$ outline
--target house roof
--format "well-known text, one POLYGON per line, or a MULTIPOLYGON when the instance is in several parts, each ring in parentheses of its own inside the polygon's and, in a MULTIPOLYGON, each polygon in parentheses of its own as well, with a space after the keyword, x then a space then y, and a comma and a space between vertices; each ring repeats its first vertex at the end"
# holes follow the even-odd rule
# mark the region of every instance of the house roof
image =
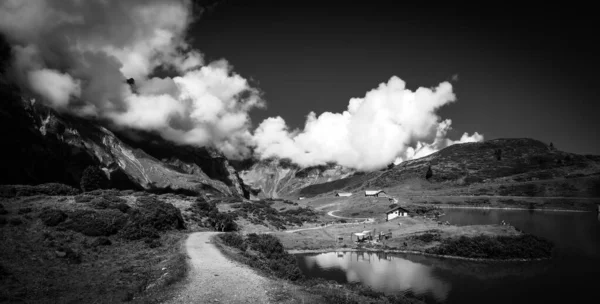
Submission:
POLYGON ((410 212, 406 209, 399 206, 398 206, 396 207, 395 207, 385 212, 386 214, 391 213, 397 210, 399 210, 403 212, 408 212, 406 213, 410 212))
POLYGON ((349 192, 336 192, 336 194, 345 194, 350 195, 353 193, 349 192))
POLYGON ((366 190, 365 193, 367 195, 375 195, 379 193, 384 192, 383 190, 366 190))

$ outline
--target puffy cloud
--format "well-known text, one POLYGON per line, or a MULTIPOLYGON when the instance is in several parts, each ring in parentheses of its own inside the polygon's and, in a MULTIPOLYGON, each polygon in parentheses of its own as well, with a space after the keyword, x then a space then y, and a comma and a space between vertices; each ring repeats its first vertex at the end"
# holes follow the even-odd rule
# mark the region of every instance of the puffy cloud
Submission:
POLYGON ((79 81, 74 80, 70 75, 60 73, 56 71, 47 69, 42 69, 29 72, 29 80, 32 90, 42 95, 47 96, 54 107, 63 108, 67 106, 71 96, 76 96, 77 98, 80 94, 80 86, 79 81))
POLYGON ((249 155, 251 138, 248 111, 264 105, 257 90, 250 87, 244 78, 232 72, 228 62, 223 60, 205 64, 201 52, 191 48, 185 39, 186 30, 193 20, 191 0, 92 0, 88 1, 68 0, 50 0, 28 1, 8 0, 0 3, 0 30, 12 44, 15 55, 14 72, 21 85, 42 96, 50 106, 67 110, 82 116, 94 116, 110 119, 119 126, 154 131, 175 142, 202 146, 211 145, 220 148, 230 157, 243 157, 249 155), (172 71, 178 76, 160 78, 154 76, 156 69, 172 71), (135 86, 131 89, 125 80, 135 78, 135 86))
POLYGON ((274 156, 288 158, 302 166, 307 166, 335 162, 345 166, 363 170, 372 170, 381 168, 391 163, 428 155, 442 148, 455 143, 482 140, 482 136, 476 133, 472 136, 464 135, 458 142, 445 138, 451 124, 450 120, 441 121, 436 112, 439 108, 456 100, 451 83, 443 82, 433 89, 421 87, 414 91, 408 90, 404 81, 397 77, 392 77, 389 81, 368 92, 363 98, 352 98, 349 102, 347 110, 341 113, 323 113, 317 117, 314 112, 309 113, 303 130, 290 131, 281 117, 267 119, 260 124, 254 134, 255 151, 259 157, 266 158, 274 156))

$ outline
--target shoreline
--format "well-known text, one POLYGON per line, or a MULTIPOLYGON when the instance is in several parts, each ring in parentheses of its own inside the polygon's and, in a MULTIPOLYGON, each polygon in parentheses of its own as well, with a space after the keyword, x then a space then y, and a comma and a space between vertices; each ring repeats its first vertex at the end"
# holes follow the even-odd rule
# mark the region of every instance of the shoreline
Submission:
MULTIPOLYGON (((592 211, 586 210, 564 209, 554 209, 536 208, 532 209, 528 208, 508 207, 491 207, 469 206, 462 206, 442 205, 434 205, 443 209, 487 209, 510 210, 533 211, 539 211, 562 212, 594 212, 592 211)), ((429 205, 422 205, 425 206, 431 206, 429 205)), ((420 205, 419 203, 415 205, 420 205)))
POLYGON ((420 251, 407 250, 391 249, 374 249, 366 248, 362 249, 350 248, 334 248, 332 249, 316 249, 294 250, 287 250, 289 254, 298 255, 302 254, 317 253, 342 252, 373 252, 394 253, 413 254, 426 256, 438 258, 444 258, 456 260, 460 260, 478 262, 525 262, 542 261, 551 259, 552 258, 520 259, 498 259, 476 258, 470 258, 458 256, 433 254, 420 251))

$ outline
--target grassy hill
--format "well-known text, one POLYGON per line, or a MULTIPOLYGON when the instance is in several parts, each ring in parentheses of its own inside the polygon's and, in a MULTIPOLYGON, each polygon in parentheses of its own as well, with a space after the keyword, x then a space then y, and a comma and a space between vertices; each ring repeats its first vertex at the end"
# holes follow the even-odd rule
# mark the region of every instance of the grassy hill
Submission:
POLYGON ((338 190, 355 191, 366 189, 392 189, 423 194, 450 195, 474 195, 526 196, 537 197, 547 196, 566 197, 600 197, 600 156, 581 155, 560 151, 534 139, 518 138, 514 139, 498 139, 477 143, 468 143, 454 145, 422 158, 404 162, 390 169, 357 175, 327 183, 312 185, 299 190, 300 195, 313 196, 338 190), (430 165, 433 173, 431 179, 424 178, 430 165))

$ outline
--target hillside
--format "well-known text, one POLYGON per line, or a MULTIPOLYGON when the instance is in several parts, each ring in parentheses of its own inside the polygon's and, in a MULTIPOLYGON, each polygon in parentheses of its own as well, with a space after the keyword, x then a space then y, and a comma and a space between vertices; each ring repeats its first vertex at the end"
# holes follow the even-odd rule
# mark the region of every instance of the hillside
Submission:
MULTIPOLYGON (((113 188, 124 189, 134 189, 175 190, 196 193, 211 191, 224 195, 247 196, 242 183, 236 172, 221 153, 211 148, 189 147, 181 147, 156 137, 151 140, 136 141, 108 130, 101 121, 82 119, 50 109, 10 84, 0 75, 0 132, 3 144, 3 156, 0 160, 0 184, 37 184, 51 182, 59 182, 78 187, 82 171, 89 165, 100 166, 108 174, 113 188)), ((152 136, 148 134, 134 134, 138 136, 152 136)))
POLYGON ((422 193, 422 191, 434 191, 438 194, 468 194, 491 195, 593 197, 600 197, 600 157, 579 155, 556 150, 539 141, 525 138, 498 139, 477 143, 469 143, 453 145, 423 158, 404 162, 388 170, 368 173, 318 185, 311 185, 300 190, 300 194, 312 196, 337 190, 356 190, 370 188, 400 188, 405 191, 412 191, 422 193), (426 181, 425 176, 430 165, 432 170, 432 177, 426 181), (501 151, 499 158, 497 150, 501 151))
POLYGON ((245 167, 239 165, 240 176, 245 184, 251 186, 256 196, 273 198, 288 197, 296 193, 301 189, 310 185, 319 184, 334 181, 354 175, 355 171, 338 165, 331 164, 320 166, 301 168, 293 164, 286 160, 270 159, 256 162, 245 167))

